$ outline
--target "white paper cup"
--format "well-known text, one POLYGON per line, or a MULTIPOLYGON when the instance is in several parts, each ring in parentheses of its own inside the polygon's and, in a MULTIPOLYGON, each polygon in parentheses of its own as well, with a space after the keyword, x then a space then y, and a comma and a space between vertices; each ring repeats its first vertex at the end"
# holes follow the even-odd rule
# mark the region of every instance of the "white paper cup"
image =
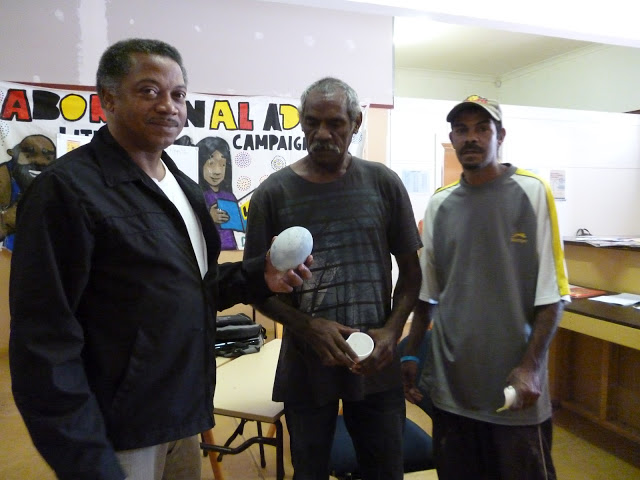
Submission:
POLYGON ((367 334, 363 332, 355 332, 348 337, 346 341, 358 356, 359 360, 363 360, 369 356, 372 352, 374 347, 374 342, 372 338, 367 334))

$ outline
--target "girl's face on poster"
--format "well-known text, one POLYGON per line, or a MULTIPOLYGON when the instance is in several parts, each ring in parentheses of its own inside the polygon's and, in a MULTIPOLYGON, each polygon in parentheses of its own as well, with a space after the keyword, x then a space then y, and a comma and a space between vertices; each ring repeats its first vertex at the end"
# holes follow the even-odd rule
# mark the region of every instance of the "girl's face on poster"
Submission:
POLYGON ((218 190, 220 183, 224 180, 226 172, 226 163, 227 161, 220 152, 216 150, 213 153, 205 163, 203 167, 203 176, 206 182, 216 191, 218 190))

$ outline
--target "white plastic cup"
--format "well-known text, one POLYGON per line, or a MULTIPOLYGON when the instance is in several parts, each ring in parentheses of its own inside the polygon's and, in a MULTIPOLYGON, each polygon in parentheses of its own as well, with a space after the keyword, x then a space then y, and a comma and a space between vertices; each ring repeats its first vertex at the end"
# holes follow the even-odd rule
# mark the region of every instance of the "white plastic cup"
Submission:
POLYGON ((509 385, 510 386, 505 387, 504 392, 505 401, 504 405, 497 410, 497 412, 501 412, 509 409, 511 406, 515 404, 517 396, 517 392, 513 386, 509 385))
POLYGON ((372 352, 374 348, 374 342, 372 338, 367 334, 363 332, 354 332, 348 337, 346 341, 358 356, 359 360, 363 360, 367 358, 372 352))

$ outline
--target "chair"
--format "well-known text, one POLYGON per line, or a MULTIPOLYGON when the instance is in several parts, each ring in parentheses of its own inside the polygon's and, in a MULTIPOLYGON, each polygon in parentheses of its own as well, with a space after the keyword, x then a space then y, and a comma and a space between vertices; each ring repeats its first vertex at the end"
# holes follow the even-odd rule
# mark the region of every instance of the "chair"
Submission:
MULTIPOLYGON (((405 422, 405 427, 403 441, 404 473, 426 470, 434 468, 432 438, 419 425, 407 418, 405 422)), ((344 422, 343 416, 339 415, 336 424, 336 429, 331 450, 329 473, 340 480, 359 479, 359 470, 354 447, 344 422)), ((431 331, 427 331, 420 346, 418 356, 420 360, 418 367, 420 373, 424 364, 424 359, 430 346, 430 339, 431 331)), ((418 406, 431 417, 432 411, 432 403, 426 394, 418 406)), ((398 350, 401 356, 407 341, 405 337, 398 345, 398 350)))
MULTIPOLYGON (((432 438, 425 431, 414 422, 407 418, 405 422, 405 428, 403 440, 404 472, 422 471, 434 468, 432 438)), ((339 414, 336 424, 336 430, 331 450, 329 474, 341 480, 354 479, 359 479, 359 468, 354 447, 345 425, 343 416, 339 414)))
MULTIPOLYGON (((210 461, 214 477, 214 480, 224 480, 224 474, 220 464, 219 456, 212 453, 210 455, 207 450, 203 450, 203 456, 209 456, 210 461)), ((209 444, 215 444, 213 433, 213 429, 201 433, 201 439, 202 443, 209 444)))

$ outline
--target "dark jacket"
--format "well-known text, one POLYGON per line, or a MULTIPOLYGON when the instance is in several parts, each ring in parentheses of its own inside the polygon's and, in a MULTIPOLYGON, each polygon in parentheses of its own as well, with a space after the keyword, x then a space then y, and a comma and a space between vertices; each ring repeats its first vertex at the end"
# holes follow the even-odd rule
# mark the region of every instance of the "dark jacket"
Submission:
POLYGON ((181 172, 165 153, 162 158, 187 196, 201 224, 207 246, 209 270, 203 281, 181 214, 152 179, 139 169, 103 126, 90 143, 67 154, 37 177, 19 203, 16 243, 11 266, 10 289, 11 330, 10 361, 14 398, 38 450, 62 479, 123 479, 114 451, 160 444, 196 434, 213 427, 212 402, 215 379, 214 337, 216 312, 240 302, 249 303, 268 295, 263 275, 263 261, 242 267, 241 263, 217 265, 220 241, 198 185, 181 172))

